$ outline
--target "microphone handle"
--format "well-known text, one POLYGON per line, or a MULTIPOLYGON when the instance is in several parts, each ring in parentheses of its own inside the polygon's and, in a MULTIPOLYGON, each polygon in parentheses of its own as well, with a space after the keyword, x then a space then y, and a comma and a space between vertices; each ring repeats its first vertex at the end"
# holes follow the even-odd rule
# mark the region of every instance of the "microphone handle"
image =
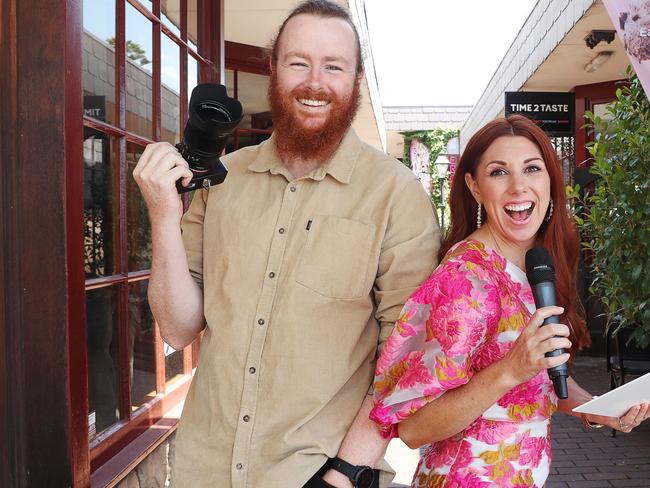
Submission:
MULTIPOLYGON (((566 363, 547 369, 549 377, 553 382, 555 392, 560 399, 564 399, 568 398, 568 389, 566 380, 569 375, 568 370, 567 363, 566 363)), ((556 305, 554 282, 541 282, 534 286, 533 290, 536 306, 539 308, 556 305)), ((564 348, 558 348, 545 354, 546 357, 555 357, 565 353, 564 348)), ((551 316, 544 320, 542 326, 554 323, 560 323, 558 316, 551 316)))

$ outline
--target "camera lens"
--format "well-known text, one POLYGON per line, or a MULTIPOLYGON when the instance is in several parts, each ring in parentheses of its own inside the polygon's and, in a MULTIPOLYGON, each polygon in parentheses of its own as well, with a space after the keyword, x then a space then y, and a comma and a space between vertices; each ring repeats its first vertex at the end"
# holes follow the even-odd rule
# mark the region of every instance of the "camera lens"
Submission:
POLYGON ((207 83, 195 86, 190 99, 188 120, 184 130, 183 139, 177 146, 178 150, 188 163, 195 176, 187 187, 176 186, 180 192, 192 190, 201 179, 209 178, 209 185, 222 183, 227 171, 219 160, 219 156, 225 148, 229 137, 243 117, 243 110, 240 102, 235 99, 228 97, 225 86, 218 84, 207 83), (213 173, 220 175, 212 177, 213 173))
POLYGON ((216 122, 227 123, 232 122, 231 116, 224 107, 217 102, 207 101, 198 106, 196 110, 197 115, 203 120, 209 122, 216 122))
POLYGON ((242 118, 243 112, 241 104, 235 99, 228 97, 225 86, 217 84, 201 84, 194 88, 190 99, 189 118, 184 133, 184 138, 181 144, 182 148, 181 153, 190 165, 190 169, 197 172, 208 171, 213 167, 226 145, 228 138, 242 118))

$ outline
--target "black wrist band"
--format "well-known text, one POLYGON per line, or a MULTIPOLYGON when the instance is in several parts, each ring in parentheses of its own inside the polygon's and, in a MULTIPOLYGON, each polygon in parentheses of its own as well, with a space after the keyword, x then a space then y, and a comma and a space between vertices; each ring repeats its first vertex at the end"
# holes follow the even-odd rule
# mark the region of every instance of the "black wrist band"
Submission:
POLYGON ((344 460, 337 457, 330 458, 329 467, 343 474, 349 478, 355 488, 371 488, 375 480, 375 472, 371 467, 363 465, 359 466, 353 465, 344 460))

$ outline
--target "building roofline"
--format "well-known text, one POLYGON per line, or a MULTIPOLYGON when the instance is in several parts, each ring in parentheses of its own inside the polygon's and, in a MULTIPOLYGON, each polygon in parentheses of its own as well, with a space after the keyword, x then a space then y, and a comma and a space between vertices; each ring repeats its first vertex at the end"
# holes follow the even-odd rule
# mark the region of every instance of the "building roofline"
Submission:
POLYGON ((600 0, 538 0, 507 51, 498 66, 466 121, 461 128, 461 149, 476 130, 499 115, 503 109, 503 97, 505 91, 518 91, 536 71, 588 9, 600 0))

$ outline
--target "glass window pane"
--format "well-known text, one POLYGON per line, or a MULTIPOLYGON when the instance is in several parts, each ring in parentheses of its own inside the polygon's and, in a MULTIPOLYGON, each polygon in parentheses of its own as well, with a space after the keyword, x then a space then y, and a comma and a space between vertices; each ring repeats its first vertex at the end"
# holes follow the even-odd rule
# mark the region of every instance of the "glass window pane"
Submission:
MULTIPOLYGON (((244 111, 244 117, 239 127, 244 130, 239 130, 238 147, 240 148, 246 146, 259 144, 270 137, 270 132, 272 129, 272 123, 267 96, 269 77, 250 73, 237 72, 237 98, 242 104, 244 111), (269 133, 255 133, 245 130, 247 128, 269 131, 269 133)), ((234 96, 234 82, 228 79, 228 69, 226 72, 228 85, 227 85, 230 96, 234 96)))
POLYGON ((198 67, 198 63, 196 59, 188 53, 188 71, 187 75, 188 91, 188 104, 189 102, 189 98, 193 89, 197 86, 199 77, 198 67))
POLYGON ((164 343, 165 363, 165 378, 167 382, 178 376, 183 374, 183 366, 184 350, 175 350, 170 346, 164 343))
MULTIPOLYGON (((270 111, 267 95, 269 80, 268 76, 242 72, 238 72, 237 86, 238 90, 238 98, 244 109, 244 114, 249 115, 256 114, 270 111)), ((233 96, 234 92, 229 89, 229 95, 233 96)))
POLYGON ((118 212, 117 208, 118 192, 116 185, 116 174, 118 163, 115 151, 116 145, 115 141, 105 134, 85 127, 84 134, 83 150, 84 156, 84 232, 85 274, 87 279, 116 274, 118 270, 118 212))
POLYGON ((131 377, 131 401, 133 410, 151 400, 156 394, 156 370, 155 333, 154 320, 150 310, 147 294, 148 280, 129 283, 129 290, 128 306, 129 314, 129 326, 131 377))
POLYGON ((83 81, 84 115, 116 125, 115 84, 115 0, 109 0, 98 2, 94 0, 83 0, 82 77, 83 81))
POLYGON ((86 309, 88 360, 89 414, 89 435, 90 441, 102 431, 113 424, 120 418, 119 405, 118 373, 119 369, 118 308, 118 286, 88 291, 86 295, 86 309))
POLYGON ((197 0, 187 0, 188 17, 187 24, 188 22, 187 29, 188 29, 187 36, 188 44, 190 48, 197 52, 198 52, 198 31, 197 0))
POLYGON ((180 47, 167 36, 163 34, 161 37, 161 79, 162 83, 161 92, 161 111, 162 109, 161 119, 162 123, 161 138, 173 144, 180 142, 180 47))
POLYGON ((126 53, 127 57, 126 74, 126 129, 148 138, 152 138, 152 27, 152 23, 127 2, 126 7, 126 53))
POLYGON ((180 29, 180 0, 161 0, 161 19, 164 25, 170 29, 175 34, 179 37, 181 36, 180 29))
POLYGON ((594 115, 603 119, 606 121, 611 121, 615 117, 611 113, 607 111, 607 107, 611 102, 601 103, 593 104, 592 111, 594 115))
POLYGON ((150 223, 145 203, 139 188, 133 178, 133 170, 145 148, 132 143, 127 143, 126 157, 127 167, 127 235, 128 271, 138 271, 150 269, 151 259, 151 238, 150 223))
MULTIPOLYGON (((225 80, 225 84, 228 95, 234 97, 235 91, 235 80, 234 71, 230 69, 225 69, 225 74, 224 78, 225 80)), ((241 73, 238 71, 238 78, 240 77, 241 73)))
POLYGON ((152 0, 138 0, 140 4, 141 4, 147 9, 150 11, 153 11, 152 0))

